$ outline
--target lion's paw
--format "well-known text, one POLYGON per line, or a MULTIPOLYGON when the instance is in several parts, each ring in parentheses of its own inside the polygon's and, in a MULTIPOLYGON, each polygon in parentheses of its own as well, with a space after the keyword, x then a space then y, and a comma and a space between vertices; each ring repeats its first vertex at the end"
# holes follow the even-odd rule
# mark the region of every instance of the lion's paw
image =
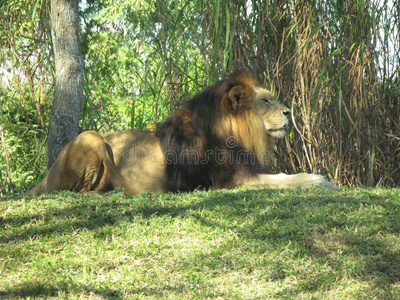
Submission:
POLYGON ((318 186, 318 187, 325 188, 335 189, 339 189, 339 187, 337 185, 326 180, 323 181, 325 182, 323 182, 319 185, 318 186))

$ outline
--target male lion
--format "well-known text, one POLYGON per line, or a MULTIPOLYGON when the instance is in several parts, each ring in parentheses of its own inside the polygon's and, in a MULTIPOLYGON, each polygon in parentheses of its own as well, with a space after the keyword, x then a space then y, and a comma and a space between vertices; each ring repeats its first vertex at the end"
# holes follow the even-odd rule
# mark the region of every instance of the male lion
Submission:
POLYGON ((43 181, 31 190, 34 195, 65 189, 87 193, 94 192, 103 193, 117 187, 122 188, 126 194, 133 195, 147 191, 158 192, 167 192, 192 191, 198 188, 228 188, 236 186, 263 186, 275 188, 310 187, 315 186, 336 188, 320 175, 301 173, 293 175, 279 174, 267 174, 267 166, 273 152, 274 140, 285 135, 290 110, 276 101, 271 93, 257 83, 255 77, 247 73, 241 73, 226 78, 207 88, 186 103, 155 132, 136 130, 117 131, 101 135, 93 131, 84 132, 66 145, 62 150, 43 181))

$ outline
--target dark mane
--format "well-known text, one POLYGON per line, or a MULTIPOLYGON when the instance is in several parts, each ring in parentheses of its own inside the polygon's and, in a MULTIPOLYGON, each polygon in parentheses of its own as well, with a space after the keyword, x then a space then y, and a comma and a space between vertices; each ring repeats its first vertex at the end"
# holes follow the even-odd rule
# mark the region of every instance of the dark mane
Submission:
POLYGON ((260 126, 261 119, 255 112, 252 102, 252 97, 254 93, 254 86, 258 84, 254 77, 246 72, 228 77, 205 89, 187 102, 157 130, 156 136, 160 138, 161 146, 166 162, 166 174, 170 191, 191 191, 199 187, 208 188, 227 188, 233 185, 234 180, 252 177, 264 169, 258 158, 257 149, 248 146, 252 137, 245 136, 252 132, 252 126, 256 128, 260 126))

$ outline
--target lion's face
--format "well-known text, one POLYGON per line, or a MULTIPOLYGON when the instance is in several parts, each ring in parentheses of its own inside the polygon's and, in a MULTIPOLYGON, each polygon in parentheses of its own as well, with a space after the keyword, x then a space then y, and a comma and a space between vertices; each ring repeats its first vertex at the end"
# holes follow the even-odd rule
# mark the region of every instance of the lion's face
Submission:
POLYGON ((275 100, 271 92, 258 86, 255 90, 255 94, 253 98, 254 107, 263 120, 265 128, 270 135, 276 138, 280 138, 284 137, 288 123, 288 118, 290 115, 290 110, 285 106, 275 100))

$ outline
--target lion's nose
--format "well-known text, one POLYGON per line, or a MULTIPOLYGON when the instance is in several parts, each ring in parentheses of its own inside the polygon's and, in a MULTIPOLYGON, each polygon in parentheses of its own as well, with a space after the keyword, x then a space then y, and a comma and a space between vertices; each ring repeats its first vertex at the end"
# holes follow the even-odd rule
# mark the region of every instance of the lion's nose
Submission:
POLYGON ((284 116, 289 117, 291 112, 289 109, 286 109, 282 111, 283 115, 286 115, 284 116))

